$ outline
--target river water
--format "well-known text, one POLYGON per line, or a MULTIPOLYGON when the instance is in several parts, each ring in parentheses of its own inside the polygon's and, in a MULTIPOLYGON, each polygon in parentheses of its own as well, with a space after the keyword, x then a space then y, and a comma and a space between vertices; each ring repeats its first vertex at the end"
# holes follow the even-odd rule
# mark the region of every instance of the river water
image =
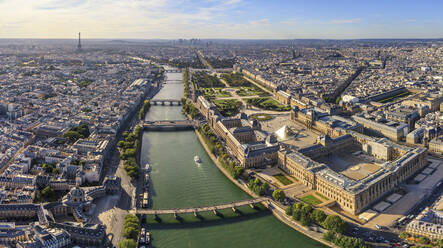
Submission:
MULTIPOLYGON (((218 169, 207 154, 193 131, 155 132, 150 131, 143 134, 141 157, 142 165, 148 162, 152 165, 151 178, 151 201, 153 209, 206 206, 248 199, 251 198, 225 177, 218 169), (202 164, 196 164, 193 159, 196 154, 202 159, 202 164)), ((152 234, 154 247, 159 248, 194 247, 192 248, 223 247, 301 247, 306 248, 323 246, 317 242, 297 232, 274 218, 270 212, 266 211, 231 219, 227 219, 189 224, 158 224, 148 227, 152 234)), ((167 83, 155 97, 157 99, 181 99, 183 95, 182 73, 167 73, 167 83)), ((180 106, 151 106, 146 116, 146 120, 174 120, 185 119, 180 106)))

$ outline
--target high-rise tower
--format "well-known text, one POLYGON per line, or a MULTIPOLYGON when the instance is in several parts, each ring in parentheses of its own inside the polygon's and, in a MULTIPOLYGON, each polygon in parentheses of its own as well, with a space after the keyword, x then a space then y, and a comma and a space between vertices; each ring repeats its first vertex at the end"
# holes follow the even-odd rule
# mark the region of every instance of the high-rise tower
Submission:
POLYGON ((78 48, 77 46, 78 50, 81 50, 81 42, 80 31, 78 34, 78 48))

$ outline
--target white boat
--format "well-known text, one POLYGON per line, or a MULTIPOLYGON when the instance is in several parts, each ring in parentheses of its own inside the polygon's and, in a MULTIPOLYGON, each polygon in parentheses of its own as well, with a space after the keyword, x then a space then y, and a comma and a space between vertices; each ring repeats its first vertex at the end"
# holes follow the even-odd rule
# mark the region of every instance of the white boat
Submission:
POLYGON ((146 243, 149 244, 150 244, 151 239, 151 235, 150 232, 146 232, 146 243))
POLYGON ((194 160, 196 163, 200 163, 201 162, 201 158, 200 160, 199 156, 196 155, 194 158, 194 160))
POLYGON ((149 163, 146 163, 145 167, 146 171, 151 171, 151 167, 149 163))

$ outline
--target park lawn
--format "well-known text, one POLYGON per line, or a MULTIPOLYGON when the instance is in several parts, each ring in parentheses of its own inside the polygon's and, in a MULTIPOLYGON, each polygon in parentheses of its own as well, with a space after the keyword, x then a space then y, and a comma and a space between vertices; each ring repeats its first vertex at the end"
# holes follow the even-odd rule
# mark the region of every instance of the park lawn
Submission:
POLYGON ((407 91, 409 92, 404 92, 393 96, 391 97, 386 98, 378 101, 380 103, 385 103, 392 102, 398 99, 406 97, 412 94, 410 93, 412 92, 407 91))
POLYGON ((224 90, 220 90, 218 91, 217 92, 217 97, 230 97, 232 96, 230 92, 224 90))
POLYGON ((275 178, 284 185, 288 185, 293 183, 293 182, 282 174, 278 174, 273 176, 275 178))
POLYGON ((216 95, 212 88, 201 88, 202 92, 203 92, 203 96, 207 99, 214 98, 216 97, 216 95))
POLYGON ((239 113, 242 103, 239 101, 235 99, 225 99, 221 100, 214 100, 213 102, 217 107, 221 114, 226 117, 231 117, 236 115, 239 113))
POLYGON ((322 203, 322 201, 316 197, 312 195, 307 195, 299 199, 309 204, 313 205, 317 205, 321 203, 322 203))
POLYGON ((316 195, 325 200, 329 200, 327 197, 317 192, 315 192, 316 195))
POLYGON ((288 175, 289 177, 296 181, 298 181, 298 179, 291 175, 288 175))
POLYGON ((260 97, 256 98, 246 99, 247 103, 259 108, 266 110, 281 111, 289 111, 290 109, 290 107, 281 104, 272 98, 270 97, 260 97))
POLYGON ((204 72, 198 71, 200 72, 196 72, 192 73, 191 81, 197 83, 200 87, 201 88, 225 88, 225 84, 224 84, 215 76, 211 75, 206 72, 204 72))
POLYGON ((207 99, 213 99, 217 97, 230 97, 232 96, 230 92, 226 91, 221 88, 201 88, 201 89, 203 92, 203 96, 207 99))
POLYGON ((256 96, 254 95, 261 96, 268 96, 269 94, 258 87, 254 85, 253 85, 249 87, 241 87, 237 90, 236 91, 237 95, 242 96, 256 96))
POLYGON ((266 121, 272 119, 272 116, 268 114, 264 113, 255 113, 257 114, 252 114, 251 117, 252 118, 259 121, 266 121))
POLYGON ((222 78, 230 85, 228 86, 235 87, 246 86, 250 86, 251 84, 249 81, 244 78, 243 79, 243 74, 239 73, 225 73, 221 75, 221 79, 222 78))

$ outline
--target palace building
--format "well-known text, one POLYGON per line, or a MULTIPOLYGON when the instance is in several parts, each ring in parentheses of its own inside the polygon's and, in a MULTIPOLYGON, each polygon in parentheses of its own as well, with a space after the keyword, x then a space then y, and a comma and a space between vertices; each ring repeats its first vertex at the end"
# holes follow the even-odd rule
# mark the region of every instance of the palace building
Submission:
POLYGON ((327 134, 332 137, 336 137, 340 136, 344 134, 349 130, 351 130, 359 132, 363 132, 363 126, 354 121, 335 115, 331 115, 323 110, 315 107, 309 108, 300 109, 296 105, 291 111, 291 120, 304 124, 307 128, 311 128, 319 131, 323 133, 327 134))
POLYGON ((244 168, 259 167, 263 167, 267 165, 273 165, 277 163, 277 153, 280 147, 274 134, 269 135, 262 131, 259 122, 256 120, 248 120, 247 116, 243 113, 237 118, 230 118, 224 117, 218 112, 213 104, 206 100, 203 96, 198 96, 196 106, 208 121, 208 124, 217 136, 221 138, 226 143, 229 153, 233 155, 244 168))
POLYGON ((357 215, 389 193, 404 181, 427 164, 427 150, 422 148, 411 148, 399 145, 389 141, 385 138, 377 139, 349 130, 347 134, 331 139, 327 134, 319 137, 316 144, 297 150, 283 150, 278 152, 278 166, 295 177, 305 185, 332 199, 345 211, 357 215))

